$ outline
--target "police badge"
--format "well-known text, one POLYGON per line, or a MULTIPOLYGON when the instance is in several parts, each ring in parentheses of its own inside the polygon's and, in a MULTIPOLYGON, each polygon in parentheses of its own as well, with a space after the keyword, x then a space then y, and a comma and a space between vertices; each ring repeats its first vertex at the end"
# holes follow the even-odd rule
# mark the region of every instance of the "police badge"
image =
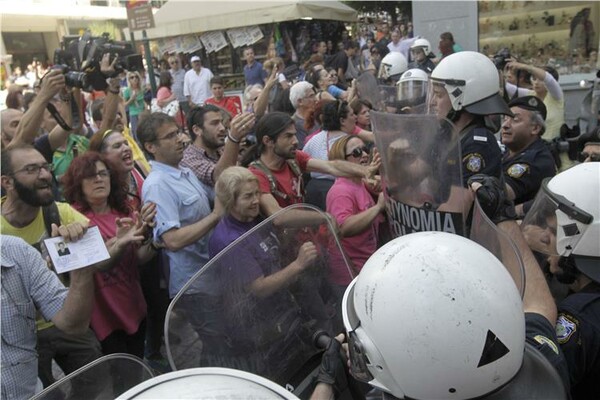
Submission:
POLYGON ((470 153, 463 158, 463 163, 467 164, 466 165, 466 168, 471 172, 476 173, 480 171, 484 166, 484 164, 483 157, 478 153, 470 153))

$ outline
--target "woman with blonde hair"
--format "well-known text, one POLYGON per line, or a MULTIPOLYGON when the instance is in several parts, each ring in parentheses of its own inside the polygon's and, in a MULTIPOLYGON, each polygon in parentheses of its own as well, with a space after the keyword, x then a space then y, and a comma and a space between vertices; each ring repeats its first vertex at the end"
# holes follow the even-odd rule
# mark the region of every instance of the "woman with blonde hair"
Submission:
POLYGON ((122 96, 125 102, 125 105, 128 109, 131 133, 137 142, 137 136, 136 132, 138 123, 139 115, 147 108, 144 99, 144 88, 140 74, 134 71, 127 73, 127 86, 123 91, 122 96))
MULTIPOLYGON (((385 202, 383 193, 378 193, 376 200, 360 178, 346 178, 338 177, 326 195, 326 211, 334 217, 338 225, 341 238, 341 245, 357 273, 361 270, 368 258, 377 250, 380 224, 384 222, 385 202)), ((362 139, 353 135, 347 135, 336 141, 331 147, 329 153, 329 160, 342 160, 363 165, 369 165, 369 151, 362 139)), ((330 263, 331 268, 330 279, 340 290, 339 295, 343 294, 343 291, 350 282, 344 260, 336 256, 337 252, 332 252, 330 263)))

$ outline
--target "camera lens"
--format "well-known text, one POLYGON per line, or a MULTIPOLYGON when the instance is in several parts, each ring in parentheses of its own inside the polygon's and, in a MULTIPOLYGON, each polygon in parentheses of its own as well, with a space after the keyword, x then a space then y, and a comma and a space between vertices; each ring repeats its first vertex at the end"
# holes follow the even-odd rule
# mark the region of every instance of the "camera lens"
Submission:
POLYGON ((65 74, 65 82, 67 86, 81 88, 85 88, 87 85, 87 77, 85 73, 84 72, 80 72, 70 71, 65 74))

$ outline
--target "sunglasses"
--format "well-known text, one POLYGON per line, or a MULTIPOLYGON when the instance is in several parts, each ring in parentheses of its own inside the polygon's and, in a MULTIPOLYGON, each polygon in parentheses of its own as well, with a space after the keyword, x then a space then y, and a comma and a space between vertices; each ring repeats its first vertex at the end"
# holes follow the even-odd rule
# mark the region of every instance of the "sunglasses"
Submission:
POLYGON ((129 78, 130 80, 135 79, 139 79, 139 77, 137 76, 130 76, 129 78))
POLYGON ((357 158, 363 157, 362 156, 362 154, 365 153, 368 155, 369 153, 369 149, 365 146, 361 147, 359 147, 354 149, 353 151, 348 154, 345 155, 346 159, 347 158, 351 156, 357 158))
POLYGON ((589 157, 591 162, 600 162, 600 153, 595 153, 579 152, 578 155, 578 160, 579 162, 583 162, 589 157))

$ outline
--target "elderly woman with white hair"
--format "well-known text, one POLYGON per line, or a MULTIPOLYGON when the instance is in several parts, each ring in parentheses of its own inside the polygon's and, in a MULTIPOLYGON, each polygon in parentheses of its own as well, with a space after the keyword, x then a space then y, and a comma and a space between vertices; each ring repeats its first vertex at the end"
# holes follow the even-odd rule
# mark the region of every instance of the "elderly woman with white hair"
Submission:
POLYGON ((264 346, 275 348, 281 344, 285 335, 267 343, 261 340, 260 335, 276 325, 283 315, 297 307, 287 289, 317 258, 317 248, 311 241, 301 245, 296 258, 287 265, 281 265, 281 258, 279 252, 280 245, 278 237, 268 229, 258 229, 242 241, 237 243, 234 250, 218 254, 230 244, 252 229, 260 222, 259 211, 259 199, 261 194, 257 177, 245 167, 232 166, 223 171, 215 185, 216 198, 223 206, 225 214, 215 228, 209 241, 209 254, 211 258, 219 254, 216 273, 222 296, 222 316, 225 328, 225 333, 234 355, 241 354, 259 354, 265 351, 264 346))

